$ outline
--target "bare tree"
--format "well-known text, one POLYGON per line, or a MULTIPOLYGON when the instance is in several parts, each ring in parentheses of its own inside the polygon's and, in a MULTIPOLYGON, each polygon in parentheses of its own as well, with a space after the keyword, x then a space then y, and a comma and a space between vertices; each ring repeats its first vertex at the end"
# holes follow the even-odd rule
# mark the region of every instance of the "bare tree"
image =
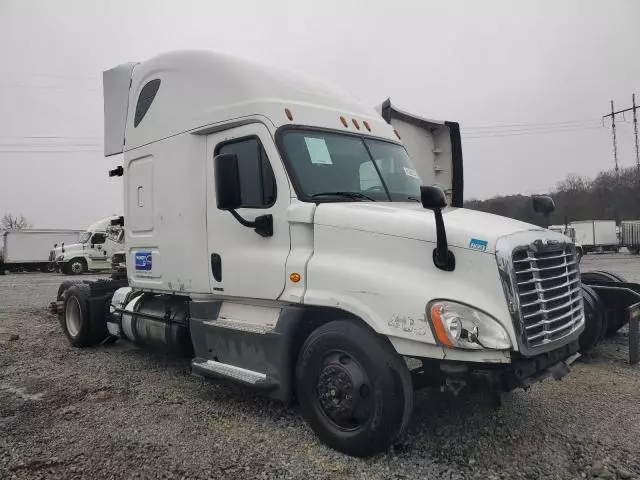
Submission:
POLYGON ((0 230, 21 229, 31 228, 30 222, 22 215, 16 216, 9 214, 5 214, 0 221, 0 230))
MULTIPOLYGON (((625 220, 640 219, 640 189, 637 183, 637 172, 636 167, 620 168, 620 177, 619 181, 614 170, 602 171, 593 179, 573 174, 568 175, 566 179, 558 183, 555 189, 550 193, 556 203, 556 210, 551 216, 552 223, 561 224, 566 221, 620 219, 625 220)), ((539 224, 540 216, 534 215, 528 197, 520 195, 511 195, 507 196, 498 196, 484 200, 470 200, 464 203, 467 208, 483 211, 518 219, 530 223, 539 224)))

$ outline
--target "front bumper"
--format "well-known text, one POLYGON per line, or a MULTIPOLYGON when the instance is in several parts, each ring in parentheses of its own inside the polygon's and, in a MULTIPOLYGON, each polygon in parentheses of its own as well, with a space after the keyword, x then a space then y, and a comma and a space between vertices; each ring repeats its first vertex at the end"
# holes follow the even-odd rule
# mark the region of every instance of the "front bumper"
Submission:
POLYGON ((576 340, 558 348, 532 357, 525 357, 516 352, 511 352, 511 362, 502 364, 430 359, 415 359, 422 360, 422 368, 411 369, 415 388, 420 388, 428 386, 448 386, 457 385, 452 389, 455 393, 463 387, 473 390, 483 390, 490 389, 508 392, 518 388, 528 389, 531 385, 544 379, 550 377, 560 380, 570 372, 569 366, 580 356, 578 352, 579 344, 576 340))
POLYGON ((557 349, 532 357, 528 358, 513 354, 514 360, 502 374, 501 384, 504 391, 510 391, 517 388, 527 388, 533 384, 548 377, 552 377, 559 380, 569 373, 569 366, 580 356, 578 352, 579 348, 579 340, 575 340, 557 349))

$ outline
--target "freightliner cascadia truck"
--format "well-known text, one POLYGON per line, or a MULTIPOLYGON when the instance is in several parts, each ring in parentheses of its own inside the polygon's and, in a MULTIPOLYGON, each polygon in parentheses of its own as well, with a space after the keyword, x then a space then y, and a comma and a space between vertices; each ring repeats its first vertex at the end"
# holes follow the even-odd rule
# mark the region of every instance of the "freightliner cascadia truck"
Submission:
POLYGON ((125 64, 104 72, 105 156, 123 154, 123 164, 109 173, 124 180, 126 278, 65 285, 56 303, 63 330, 73 346, 88 347, 117 339, 190 357, 193 375, 241 383, 283 402, 298 401, 304 418, 323 443, 352 456, 366 456, 380 452, 402 439, 411 419, 415 388, 437 386, 455 393, 478 378, 497 392, 526 387, 547 376, 562 378, 577 355, 585 323, 581 282, 574 244, 564 235, 518 221, 462 208, 462 157, 458 124, 411 117, 386 102, 378 113, 343 90, 308 77, 209 52, 188 51, 163 54, 145 62, 125 64))

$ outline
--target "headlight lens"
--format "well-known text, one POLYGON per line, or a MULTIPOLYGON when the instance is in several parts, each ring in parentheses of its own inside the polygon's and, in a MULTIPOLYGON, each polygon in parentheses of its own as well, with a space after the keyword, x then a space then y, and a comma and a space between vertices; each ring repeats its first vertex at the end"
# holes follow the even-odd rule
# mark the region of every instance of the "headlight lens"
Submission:
POLYGON ((501 350, 511 348, 511 342, 505 329, 492 317, 469 306, 450 301, 440 300, 431 303, 428 307, 428 313, 437 338, 442 345, 451 348, 459 348, 479 350, 484 348, 501 350))

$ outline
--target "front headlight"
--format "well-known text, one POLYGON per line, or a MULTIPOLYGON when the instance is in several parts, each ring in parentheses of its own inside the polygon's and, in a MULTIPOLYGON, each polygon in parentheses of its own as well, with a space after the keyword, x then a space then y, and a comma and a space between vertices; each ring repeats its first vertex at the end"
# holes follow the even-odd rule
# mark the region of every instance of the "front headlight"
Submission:
POLYGON ((436 337, 442 345, 451 348, 473 349, 478 350, 483 348, 504 350, 511 348, 511 342, 506 331, 494 318, 483 312, 466 305, 446 300, 439 300, 430 303, 427 308, 428 315, 436 337))

